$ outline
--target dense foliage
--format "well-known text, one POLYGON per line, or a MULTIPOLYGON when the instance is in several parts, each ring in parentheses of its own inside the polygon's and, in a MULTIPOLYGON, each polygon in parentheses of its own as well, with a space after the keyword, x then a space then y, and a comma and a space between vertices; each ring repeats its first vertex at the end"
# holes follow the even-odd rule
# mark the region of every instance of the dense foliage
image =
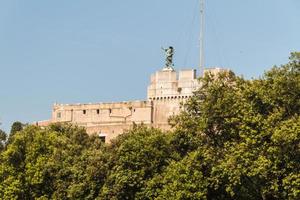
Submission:
POLYGON ((88 136, 83 128, 65 124, 54 124, 44 129, 34 126, 24 126, 15 125, 16 130, 5 147, 6 135, 0 131, 0 199, 158 199, 221 199, 300 199, 300 53, 293 53, 290 58, 290 63, 280 67, 275 67, 258 79, 246 80, 229 72, 222 73, 215 76, 208 74, 201 80, 201 88, 185 103, 183 113, 169 120, 174 130, 166 133, 159 130, 142 126, 135 127, 117 138, 110 144, 104 144, 97 136, 88 136))
POLYGON ((0 128, 0 154, 1 152, 4 148, 6 139, 7 137, 6 133, 2 130, 0 128))
POLYGON ((22 124, 24 123, 17 121, 12 124, 9 136, 7 139, 6 144, 7 142, 7 145, 11 143, 12 143, 12 141, 14 137, 14 135, 18 132, 22 131, 25 126, 26 128, 26 124, 22 124))

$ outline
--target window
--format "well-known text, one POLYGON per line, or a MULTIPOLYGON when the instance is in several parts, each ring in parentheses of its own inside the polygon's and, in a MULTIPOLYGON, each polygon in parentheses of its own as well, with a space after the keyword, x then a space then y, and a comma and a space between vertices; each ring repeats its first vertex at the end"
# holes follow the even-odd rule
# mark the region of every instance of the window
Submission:
POLYGON ((107 134, 105 133, 101 133, 101 130, 99 133, 99 137, 101 141, 105 143, 107 134))
POLYGON ((85 115, 86 114, 86 110, 83 110, 83 114, 85 115))
POLYGON ((109 114, 113 113, 112 112, 112 109, 109 109, 109 114))
POLYGON ((57 118, 61 118, 61 112, 58 112, 57 114, 57 118))
POLYGON ((96 110, 97 114, 100 114, 100 110, 98 109, 96 110))
POLYGON ((104 136, 99 136, 101 141, 104 143, 105 143, 106 137, 104 136))

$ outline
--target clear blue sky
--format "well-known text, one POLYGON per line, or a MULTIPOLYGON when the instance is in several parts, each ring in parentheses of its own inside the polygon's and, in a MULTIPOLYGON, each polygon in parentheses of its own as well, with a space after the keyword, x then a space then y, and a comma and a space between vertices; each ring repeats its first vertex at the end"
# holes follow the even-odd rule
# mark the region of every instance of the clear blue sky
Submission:
MULTIPOLYGON (((0 120, 2 124, 0 128, 8 131, 13 121, 31 122, 50 118, 52 104, 56 102, 63 103, 120 101, 146 98, 146 88, 149 82, 150 74, 161 68, 164 63, 164 56, 160 46, 172 45, 176 48, 175 64, 177 69, 197 67, 199 58, 198 42, 199 38, 199 0, 95 0, 0 0, 0 120)), ((207 0, 206 9, 206 66, 215 66, 228 67, 238 74, 243 74, 246 78, 257 77, 274 65, 279 65, 287 62, 289 53, 300 49, 300 0, 207 0)))

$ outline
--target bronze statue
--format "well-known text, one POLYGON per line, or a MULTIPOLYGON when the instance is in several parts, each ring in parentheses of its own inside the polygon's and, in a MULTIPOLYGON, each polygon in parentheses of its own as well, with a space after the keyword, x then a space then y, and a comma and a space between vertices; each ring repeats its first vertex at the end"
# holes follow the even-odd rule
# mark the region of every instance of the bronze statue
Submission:
POLYGON ((164 67, 168 68, 172 68, 173 66, 173 61, 174 49, 171 45, 170 47, 166 49, 165 48, 161 48, 165 51, 166 59, 166 66, 164 67))

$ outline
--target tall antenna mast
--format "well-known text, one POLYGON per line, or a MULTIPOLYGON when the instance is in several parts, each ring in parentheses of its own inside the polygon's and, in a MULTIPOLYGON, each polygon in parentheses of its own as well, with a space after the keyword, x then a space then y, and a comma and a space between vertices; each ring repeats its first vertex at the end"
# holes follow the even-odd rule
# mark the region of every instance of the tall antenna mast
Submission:
POLYGON ((204 74, 204 43, 204 35, 205 21, 204 16, 205 18, 205 0, 200 0, 200 31, 200 66, 199 64, 200 70, 200 76, 203 76, 204 74))

